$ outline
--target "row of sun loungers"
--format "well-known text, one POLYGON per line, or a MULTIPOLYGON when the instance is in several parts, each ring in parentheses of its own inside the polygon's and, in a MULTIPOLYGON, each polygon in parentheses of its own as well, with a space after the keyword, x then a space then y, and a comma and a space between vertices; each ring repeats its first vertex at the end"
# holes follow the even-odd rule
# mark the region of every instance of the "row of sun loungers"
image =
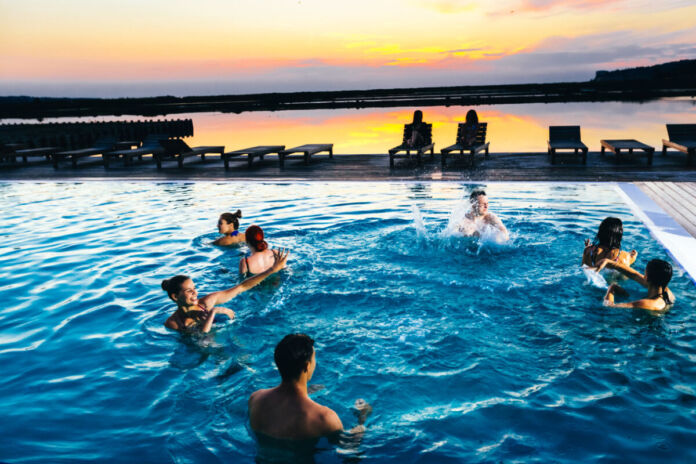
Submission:
POLYGON ((148 155, 154 159, 159 169, 164 161, 176 161, 179 167, 183 167, 184 160, 189 157, 200 156, 201 160, 205 160, 205 155, 216 154, 220 156, 224 163, 225 169, 229 169, 230 160, 239 157, 247 156, 249 167, 255 158, 262 160, 266 154, 277 154, 280 166, 284 166, 286 158, 299 155, 303 157, 305 164, 309 163, 312 155, 326 151, 331 159, 333 155, 333 144, 310 144, 294 147, 286 150, 284 145, 272 146, 258 146, 235 151, 224 152, 224 146, 206 146, 190 147, 183 139, 170 139, 165 135, 155 135, 148 135, 140 147, 138 141, 118 141, 112 137, 104 137, 97 139, 93 147, 76 150, 62 151, 57 148, 50 147, 27 150, 15 150, 13 155, 24 156, 25 163, 27 154, 36 155, 42 155, 52 159, 54 168, 58 169, 62 161, 71 161, 72 166, 76 167, 80 158, 98 155, 102 156, 104 166, 108 168, 115 161, 122 160, 124 167, 132 164, 134 158, 141 160, 148 155))
MULTIPOLYGON (((15 161, 20 156, 26 164, 28 157, 37 156, 52 160, 53 166, 57 169, 61 162, 69 160, 75 168, 80 158, 102 154, 104 166, 108 168, 114 161, 122 160, 124 167, 132 164, 134 158, 141 160, 148 155, 154 159, 159 169, 168 160, 176 161, 180 169, 187 157, 200 156, 203 161, 208 154, 218 154, 224 163, 225 169, 229 169, 230 160, 246 156, 249 167, 255 159, 263 160, 265 155, 276 154, 281 168, 289 157, 302 156, 306 165, 311 159, 311 155, 328 151, 329 157, 333 158, 333 144, 308 144, 286 149, 284 145, 260 146, 225 152, 223 146, 205 146, 191 147, 179 138, 171 139, 166 135, 148 135, 141 145, 139 141, 119 141, 110 136, 97 139, 92 147, 75 150, 63 151, 56 147, 45 147, 26 149, 10 144, 3 146, 5 160, 15 161)), ((580 126, 549 126, 548 155, 554 165, 559 155, 568 153, 581 157, 582 163, 586 165, 588 149, 581 139, 580 126)), ((692 166, 696 157, 696 124, 666 124, 669 139, 662 139, 662 153, 664 156, 669 148, 687 154, 687 163, 692 166)), ((404 126, 403 144, 389 150, 390 166, 394 167, 394 160, 398 158, 411 158, 411 151, 421 165, 423 156, 430 152, 430 158, 434 160, 434 144, 432 140, 432 125, 424 124, 421 144, 415 148, 409 145, 412 133, 411 124, 404 126)), ((456 143, 441 150, 441 163, 444 168, 448 158, 457 154, 470 165, 474 164, 476 154, 482 152, 488 157, 490 142, 486 141, 487 123, 480 121, 473 144, 467 146, 456 143)), ((654 148, 633 139, 618 140, 601 140, 601 155, 605 156, 607 150, 615 154, 619 161, 625 152, 641 151, 648 157, 648 164, 652 164, 654 148)), ((458 125, 457 140, 461 140, 465 127, 464 123, 458 125)))

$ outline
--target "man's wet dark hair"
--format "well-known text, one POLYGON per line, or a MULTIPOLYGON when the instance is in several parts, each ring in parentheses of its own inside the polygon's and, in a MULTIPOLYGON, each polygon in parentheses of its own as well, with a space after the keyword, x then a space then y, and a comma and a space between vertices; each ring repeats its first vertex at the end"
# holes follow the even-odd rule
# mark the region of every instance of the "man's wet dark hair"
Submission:
POLYGON ((483 190, 474 190, 470 195, 470 197, 469 198, 472 203, 480 196, 486 196, 486 192, 483 190))
POLYGON ((606 217, 601 223, 594 241, 595 246, 596 244, 608 249, 620 249, 622 240, 623 230, 622 222, 620 219, 613 217, 606 217))
POLYGON ((275 349, 274 355, 274 359, 283 381, 290 381, 298 379, 301 373, 304 371, 307 364, 312 359, 314 340, 307 335, 298 333, 286 335, 278 344, 275 349))

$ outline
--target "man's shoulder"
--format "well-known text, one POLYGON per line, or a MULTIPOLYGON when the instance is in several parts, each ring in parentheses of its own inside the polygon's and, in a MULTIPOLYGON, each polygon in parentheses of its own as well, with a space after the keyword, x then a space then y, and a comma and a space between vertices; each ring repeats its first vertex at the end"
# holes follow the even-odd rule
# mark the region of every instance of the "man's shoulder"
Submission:
POLYGON ((316 413, 322 424, 325 433, 331 433, 337 431, 339 431, 343 429, 342 423, 337 413, 330 408, 326 406, 319 405, 315 403, 317 407, 316 409, 316 413))
POLYGON ((264 398, 272 389, 261 389, 254 391, 250 396, 248 402, 249 400, 249 405, 264 398))

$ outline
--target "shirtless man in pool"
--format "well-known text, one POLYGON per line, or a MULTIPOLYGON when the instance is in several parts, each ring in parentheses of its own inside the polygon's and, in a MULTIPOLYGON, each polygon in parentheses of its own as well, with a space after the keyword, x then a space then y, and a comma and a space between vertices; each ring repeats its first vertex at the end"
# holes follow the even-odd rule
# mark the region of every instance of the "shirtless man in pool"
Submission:
POLYGON ((470 236, 479 237, 485 227, 490 227, 498 232, 498 238, 506 242, 509 238, 509 234, 506 228, 500 219, 493 213, 488 210, 488 199, 484 190, 476 190, 471 193, 470 198, 471 208, 465 215, 458 227, 459 231, 466 236, 470 236))
MULTIPOLYGON (((291 334, 284 337, 276 346, 274 360, 281 376, 281 384, 273 388, 258 390, 251 395, 248 402, 249 414, 251 428, 256 432, 272 438, 288 440, 300 440, 317 439, 324 436, 331 436, 343 431, 343 425, 337 414, 331 409, 315 402, 309 398, 307 384, 314 372, 316 365, 316 358, 313 346, 315 340, 304 334, 291 334)), ((359 425, 349 432, 354 433, 361 433, 365 430, 363 424, 371 410, 370 406, 362 400, 357 400, 355 406, 359 413, 359 425)))

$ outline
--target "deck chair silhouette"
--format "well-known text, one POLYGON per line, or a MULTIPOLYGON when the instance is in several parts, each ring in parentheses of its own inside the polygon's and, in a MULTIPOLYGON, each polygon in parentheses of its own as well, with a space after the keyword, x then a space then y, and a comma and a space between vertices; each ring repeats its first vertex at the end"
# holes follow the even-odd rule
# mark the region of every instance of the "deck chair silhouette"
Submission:
POLYGON ((662 156, 666 155, 667 149, 670 148, 675 149, 683 153, 687 154, 687 164, 692 165, 696 156, 696 124, 666 124, 669 140, 663 139, 662 156))
MULTIPOLYGON (((483 151, 487 157, 489 153, 489 142, 486 142, 487 122, 479 122, 475 140, 471 145, 465 145, 457 143, 441 150, 441 162, 443 167, 445 168, 447 156, 454 152, 459 152, 460 157, 465 157, 471 167, 474 165, 476 153, 483 151)), ((462 140, 466 132, 466 123, 459 123, 457 133, 457 141, 462 140)))
POLYGON ((548 154, 551 159, 551 164, 555 164, 558 149, 559 150, 573 150, 576 157, 579 153, 582 157, 583 164, 586 164, 588 148, 581 140, 580 130, 580 126, 549 126, 548 154))
POLYGON ((201 160, 204 161, 206 154, 214 154, 216 153, 222 155, 224 152, 224 146, 206 146, 190 147, 184 140, 176 138, 178 139, 173 139, 161 140, 160 143, 164 149, 164 153, 155 154, 155 159, 157 163, 157 169, 161 168, 162 161, 169 159, 177 160, 179 168, 183 168, 183 162, 186 157, 195 156, 201 156, 201 160))
POLYGON ((423 143, 419 146, 415 147, 411 147, 408 143, 412 136, 413 131, 411 123, 404 125, 404 130, 402 144, 389 150, 390 167, 394 168, 394 159, 399 158, 410 158, 412 150, 417 158, 418 165, 422 165, 422 155, 429 151, 431 152, 431 160, 434 159, 434 144, 432 141, 432 124, 428 123, 423 123, 424 128, 423 132, 423 143))

